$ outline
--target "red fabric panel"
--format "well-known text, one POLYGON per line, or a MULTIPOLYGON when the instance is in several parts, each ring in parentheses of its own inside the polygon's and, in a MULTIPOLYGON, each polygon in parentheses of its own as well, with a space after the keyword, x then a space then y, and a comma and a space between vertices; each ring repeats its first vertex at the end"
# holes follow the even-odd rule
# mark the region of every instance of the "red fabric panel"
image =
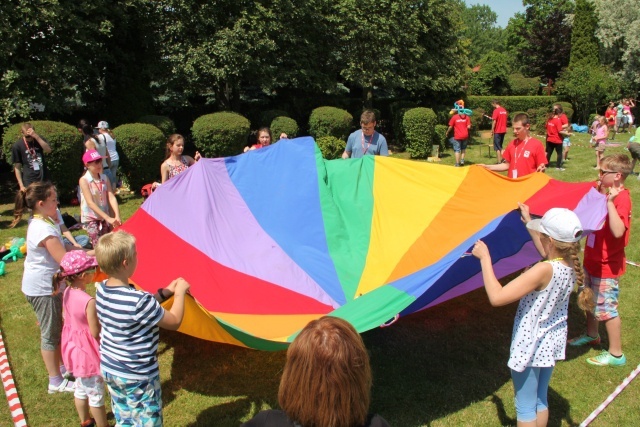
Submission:
POLYGON ((570 183, 551 179, 544 187, 525 202, 530 208, 530 212, 535 215, 540 216, 544 215, 548 210, 554 207, 560 207, 573 210, 588 192, 590 188, 593 188, 593 183, 586 182, 578 183, 570 183))

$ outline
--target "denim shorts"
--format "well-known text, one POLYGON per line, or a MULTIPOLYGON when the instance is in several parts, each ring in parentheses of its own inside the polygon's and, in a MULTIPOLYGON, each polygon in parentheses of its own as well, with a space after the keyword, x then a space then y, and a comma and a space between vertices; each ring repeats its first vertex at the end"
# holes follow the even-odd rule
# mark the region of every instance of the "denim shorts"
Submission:
POLYGON ((599 278, 591 276, 585 271, 585 285, 590 286, 594 294, 594 298, 596 305, 594 312, 594 317, 599 321, 605 321, 619 316, 618 312, 619 282, 618 278, 599 278))
POLYGON ((503 147, 504 137, 505 139, 505 134, 503 133, 495 133, 493 138, 493 142, 494 150, 497 151, 502 151, 503 147))
POLYGON ((468 140, 457 140, 452 137, 449 141, 452 145, 454 152, 459 152, 462 150, 466 150, 468 140))

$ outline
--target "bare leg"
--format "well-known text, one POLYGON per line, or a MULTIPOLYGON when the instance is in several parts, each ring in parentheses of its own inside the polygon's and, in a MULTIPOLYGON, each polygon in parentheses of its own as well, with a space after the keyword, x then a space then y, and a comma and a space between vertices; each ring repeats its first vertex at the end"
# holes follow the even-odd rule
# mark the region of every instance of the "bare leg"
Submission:
POLYGON ((80 422, 82 423, 90 418, 90 416, 88 402, 86 399, 81 399, 75 398, 74 400, 76 409, 78 414, 80 418, 80 422))
POLYGON ((461 150, 461 156, 460 161, 463 162, 464 162, 465 158, 466 150, 461 150))
POLYGON ((460 152, 456 152, 454 153, 455 155, 455 160, 456 164, 459 164, 460 162, 460 152))
POLYGON ((502 163, 503 158, 502 155, 502 151, 498 150, 496 152, 497 160, 497 164, 502 163))
POLYGON ((105 407, 104 405, 100 407, 92 407, 90 408, 91 412, 92 415, 95 420, 96 424, 97 427, 108 427, 107 416, 105 407))
POLYGON ((621 320, 619 316, 605 321, 605 326, 607 331, 609 343, 609 353, 618 356, 622 355, 621 340, 621 320))
POLYGON ((593 338, 598 336, 598 329, 599 323, 597 319, 589 312, 588 311, 586 315, 587 317, 587 335, 593 338))
POLYGON ((546 427, 548 423, 549 414, 549 410, 548 409, 546 410, 537 412, 537 414, 536 427, 546 427))
POLYGON ((41 349, 41 354, 46 368, 48 372, 49 377, 54 377, 61 376, 59 355, 60 353, 59 346, 57 350, 45 350, 41 349))
POLYGON ((517 422, 517 427, 537 427, 538 425, 536 420, 528 422, 518 421, 517 422))

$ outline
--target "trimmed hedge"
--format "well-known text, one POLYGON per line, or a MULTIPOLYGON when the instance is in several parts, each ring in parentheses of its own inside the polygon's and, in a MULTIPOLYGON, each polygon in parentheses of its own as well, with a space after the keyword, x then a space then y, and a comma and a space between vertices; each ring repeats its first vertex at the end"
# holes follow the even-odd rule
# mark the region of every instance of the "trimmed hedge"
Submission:
POLYGON ((426 158, 431 155, 436 123, 436 116, 432 109, 420 107, 411 109, 405 112, 403 119, 403 129, 407 143, 407 150, 412 158, 426 158))
POLYGON ((316 140, 325 136, 332 136, 339 139, 346 140, 352 128, 352 124, 353 116, 345 110, 333 107, 325 106, 314 109, 311 114, 309 120, 309 132, 316 140))
POLYGON ((191 130, 194 144, 198 147, 203 157, 221 157, 234 155, 241 153, 247 142, 247 139, 250 133, 250 123, 248 119, 236 113, 230 112, 219 112, 202 116, 195 120, 191 130))
POLYGON ((147 115, 138 119, 138 123, 143 123, 150 124, 157 127, 163 134, 167 139, 172 133, 173 135, 176 131, 175 123, 169 117, 157 115, 147 115))
POLYGON ((268 110, 263 112, 260 116, 259 121, 259 127, 271 127, 271 122, 278 117, 285 117, 290 118, 290 114, 283 110, 268 110))
POLYGON ((511 94, 517 96, 534 96, 538 92, 540 80, 539 78, 528 78, 524 77, 521 73, 513 73, 508 76, 509 85, 511 94))
POLYGON ((299 128, 297 123, 294 119, 287 117, 283 116, 279 116, 274 118, 269 127, 275 140, 279 139, 280 134, 284 132, 290 138, 295 138, 299 132, 299 128))
POLYGON ((390 104, 390 111, 392 119, 392 126, 394 134, 395 140, 395 145, 396 145, 403 149, 405 148, 405 137, 403 129, 402 121, 404 115, 409 109, 418 107, 418 104, 412 101, 403 100, 399 101, 396 101, 390 104))
POLYGON ((433 146, 439 146, 439 153, 443 153, 446 147, 448 125, 436 124, 434 129, 433 140, 433 146))
MULTIPOLYGON (((66 202, 74 195, 80 177, 83 171, 82 156, 84 151, 84 147, 81 135, 75 127, 65 123, 49 121, 30 121, 36 132, 48 142, 52 150, 50 154, 45 154, 47 166, 52 180, 57 187, 59 198, 66 202)), ((11 162, 11 148, 21 135, 21 127, 23 123, 19 123, 6 128, 3 135, 2 150, 9 164, 11 162)))
POLYGON ((491 102, 493 99, 497 99, 504 108, 510 113, 514 111, 521 111, 525 112, 531 109, 536 109, 541 107, 550 108, 558 99, 554 96, 506 96, 502 97, 498 96, 469 96, 466 101, 465 105, 469 108, 473 110, 480 108, 484 109, 486 111, 494 111, 491 102))
POLYGON ((317 139, 316 142, 318 146, 321 151, 324 158, 329 160, 334 159, 340 158, 344 151, 346 147, 346 142, 340 139, 336 138, 332 136, 325 136, 317 139))
POLYGON ((146 184, 150 183, 156 180, 159 175, 160 166, 164 158, 165 152, 165 144, 166 140, 160 129, 153 125, 144 123, 135 123, 122 125, 112 130, 118 142, 117 146, 120 157, 120 164, 119 169, 126 178, 131 190, 137 192, 146 184))

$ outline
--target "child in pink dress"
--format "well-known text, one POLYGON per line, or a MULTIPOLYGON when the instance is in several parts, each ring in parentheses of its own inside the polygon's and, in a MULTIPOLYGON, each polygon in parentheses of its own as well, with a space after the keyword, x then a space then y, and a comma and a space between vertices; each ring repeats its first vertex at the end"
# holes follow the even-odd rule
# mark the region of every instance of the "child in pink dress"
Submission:
POLYGON ((64 322, 61 347, 63 360, 67 369, 72 372, 76 379, 75 394, 75 405, 79 415, 82 427, 93 426, 104 427, 108 426, 104 401, 104 381, 100 373, 99 339, 100 327, 97 315, 95 299, 88 295, 85 290, 87 284, 93 282, 97 263, 96 259, 87 255, 85 251, 70 251, 65 254, 60 263, 60 270, 54 277, 53 282, 54 292, 58 292, 61 282, 66 281, 67 285, 63 295, 64 322))

